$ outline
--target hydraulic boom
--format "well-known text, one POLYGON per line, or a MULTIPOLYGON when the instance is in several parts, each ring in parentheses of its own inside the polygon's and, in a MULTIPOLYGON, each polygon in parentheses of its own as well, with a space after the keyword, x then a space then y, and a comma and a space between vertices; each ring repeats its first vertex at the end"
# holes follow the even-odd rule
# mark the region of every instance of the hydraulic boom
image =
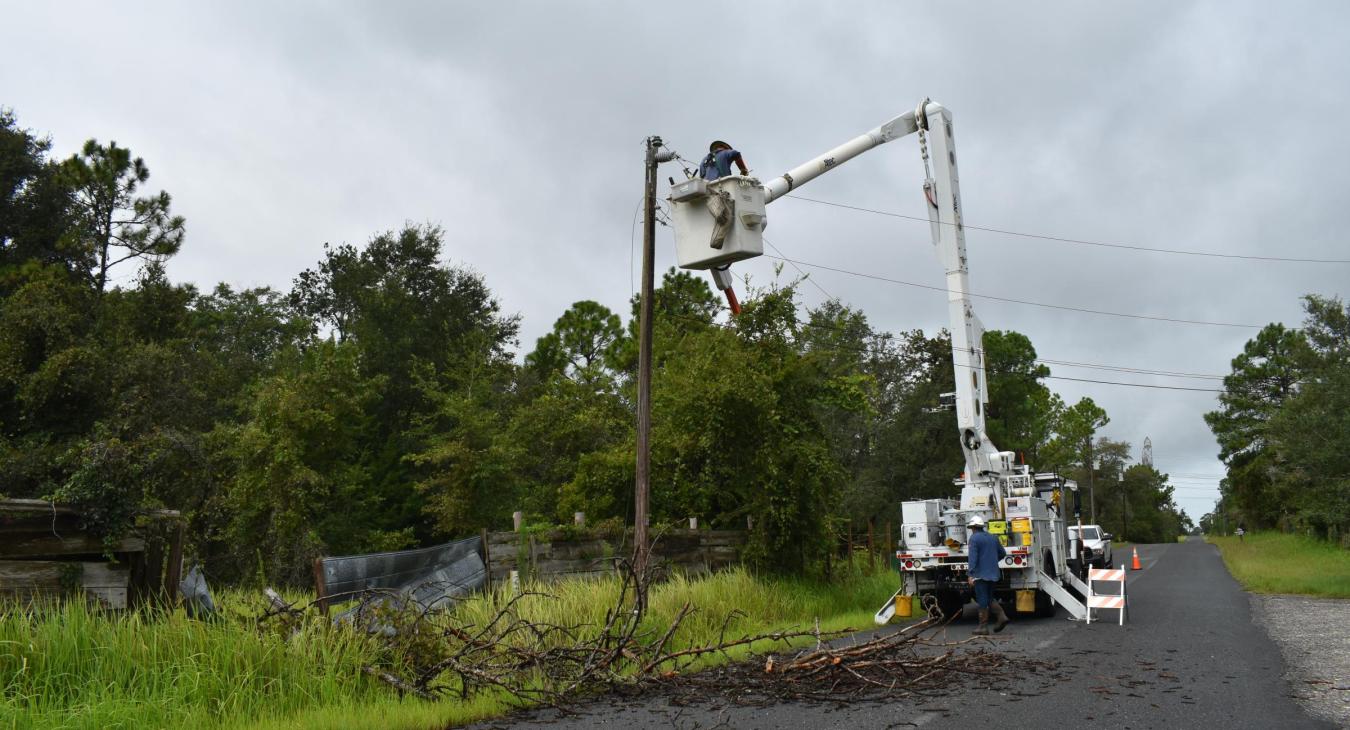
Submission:
POLYGON ((903 577, 901 588, 875 618, 883 624, 903 605, 898 599, 918 594, 934 595, 944 612, 959 610, 964 601, 968 519, 980 515, 1008 550, 997 595, 1016 598, 1018 609, 1047 614, 1057 602, 1078 619, 1087 611, 1065 587, 1084 590, 1074 573, 1082 568, 1066 533, 1070 492, 1076 504, 1076 484, 1055 474, 1037 473, 991 443, 985 430, 988 393, 982 340, 984 329, 972 306, 952 116, 944 106, 924 99, 917 107, 804 163, 765 183, 751 177, 733 175, 710 181, 691 179, 673 186, 670 195, 679 263, 683 268, 712 270, 719 285, 730 282, 730 264, 762 254, 765 206, 869 150, 908 135, 917 133, 925 171, 923 187, 933 243, 945 271, 956 391, 944 397, 944 405, 954 409, 966 468, 958 481, 961 499, 927 499, 902 504, 902 538, 896 546, 903 577))

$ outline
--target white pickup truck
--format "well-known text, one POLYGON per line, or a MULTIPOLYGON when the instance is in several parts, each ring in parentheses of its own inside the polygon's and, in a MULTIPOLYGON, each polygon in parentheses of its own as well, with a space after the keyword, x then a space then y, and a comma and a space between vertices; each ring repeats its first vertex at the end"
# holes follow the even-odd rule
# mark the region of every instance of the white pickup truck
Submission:
MULTIPOLYGON (((1084 558, 1091 566, 1099 568, 1109 568, 1113 566, 1112 535, 1103 531, 1099 525, 1083 525, 1081 537, 1084 554, 1084 558)), ((1068 530, 1070 540, 1078 540, 1080 527, 1070 526, 1068 530)))

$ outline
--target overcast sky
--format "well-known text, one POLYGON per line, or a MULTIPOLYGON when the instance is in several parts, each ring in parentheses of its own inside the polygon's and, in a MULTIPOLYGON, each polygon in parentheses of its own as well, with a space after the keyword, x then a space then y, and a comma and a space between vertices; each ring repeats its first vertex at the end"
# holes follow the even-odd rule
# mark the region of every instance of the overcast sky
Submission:
MULTIPOLYGON (((69 155, 87 138, 114 139, 143 157, 188 224, 188 238, 169 270, 176 280, 287 289, 295 275, 321 258, 323 242, 358 242, 409 221, 444 225, 450 260, 481 272, 507 311, 521 314, 524 350, 575 300, 595 299, 625 314, 632 287, 633 219, 641 195, 643 138, 657 133, 686 157, 698 159, 712 137, 732 141, 760 177, 769 178, 932 97, 953 111, 967 224, 1073 239, 1249 255, 1348 259, 1350 156, 1350 6, 1339 3, 823 3, 773 2, 203 3, 7 2, 0 27, 0 105, 12 107, 23 126, 51 133, 57 155, 69 155)), ((1262 262, 1118 250, 972 230, 967 233, 972 289, 978 293, 1090 309, 1237 324, 1300 323, 1302 294, 1346 295, 1350 265, 1262 262)), ((1127 319, 977 299, 985 326, 1027 333, 1044 359, 1221 375, 1255 329, 1127 319)), ((1201 415, 1215 406, 1214 394, 1053 380, 1049 383, 1069 402, 1091 395, 1112 417, 1104 435, 1139 445, 1151 436, 1156 465, 1173 475, 1180 504, 1196 519, 1212 508, 1222 467, 1201 415)), ((789 257, 934 286, 944 282, 924 224, 789 199, 771 205, 768 239, 789 257)), ((798 190, 806 197, 924 217, 917 141, 910 137, 874 151, 798 190)), ((944 294, 819 270, 802 289, 806 306, 833 295, 864 311, 878 329, 934 331, 947 325, 944 294)), ((1054 376, 1206 388, 1217 382, 1055 365, 1054 376)), ((764 258, 734 268, 760 284, 771 280, 775 261, 764 258)), ((675 262, 669 230, 659 230, 659 268, 675 262)))

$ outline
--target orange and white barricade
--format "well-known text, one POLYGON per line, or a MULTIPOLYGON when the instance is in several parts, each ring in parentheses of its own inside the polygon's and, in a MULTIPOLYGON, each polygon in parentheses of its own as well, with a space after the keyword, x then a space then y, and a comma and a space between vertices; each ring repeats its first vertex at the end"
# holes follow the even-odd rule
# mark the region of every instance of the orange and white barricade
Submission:
POLYGON ((1115 609, 1119 611, 1119 624, 1123 626, 1126 609, 1126 571, 1122 569, 1090 569, 1088 579, 1087 614, 1086 623, 1091 623, 1093 608, 1115 609), (1119 584, 1118 594, 1097 594, 1095 583, 1114 582, 1119 584))

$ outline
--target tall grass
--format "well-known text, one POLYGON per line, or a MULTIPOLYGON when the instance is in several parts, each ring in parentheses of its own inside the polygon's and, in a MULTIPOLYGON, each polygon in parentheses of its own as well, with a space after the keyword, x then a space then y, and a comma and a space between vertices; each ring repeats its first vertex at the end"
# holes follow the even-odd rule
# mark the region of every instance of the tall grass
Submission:
POLYGON ((145 613, 107 614, 75 601, 43 609, 8 609, 0 615, 0 727, 85 728, 208 727, 228 718, 253 715, 266 706, 298 706, 335 702, 354 695, 376 695, 384 690, 359 672, 361 664, 373 658, 376 649, 367 638, 322 622, 310 622, 292 639, 258 631, 251 620, 236 617, 210 622, 191 621, 181 614, 145 613))
POLYGON ((1333 544, 1308 537, 1271 532, 1247 534, 1243 540, 1236 537, 1207 537, 1208 541, 1218 546, 1231 573, 1248 590, 1261 593, 1288 593, 1343 598, 1350 598, 1350 552, 1333 544))
MULTIPOLYGON (((403 699, 360 669, 383 659, 380 648, 372 639, 321 620, 306 621, 295 635, 259 629, 252 618, 262 612, 254 595, 226 591, 219 603, 235 609, 220 621, 191 621, 180 613, 104 614, 75 601, 39 611, 0 606, 0 728, 433 728, 496 716, 512 708, 506 696, 483 695, 468 702, 403 699)), ((716 640, 726 615, 735 609, 745 614, 727 631, 731 637, 811 624, 819 616, 823 630, 863 626, 898 584, 893 572, 860 573, 829 584, 798 579, 762 578, 740 568, 699 579, 678 577, 652 588, 645 628, 665 628, 687 601, 696 608, 672 643, 686 647, 716 640)), ((520 603, 520 613, 534 620, 599 626, 618 596, 618 581, 602 580, 527 587, 550 593, 550 597, 529 596, 520 603)), ((455 609, 460 622, 481 624, 495 613, 503 596, 470 599, 455 609)))

